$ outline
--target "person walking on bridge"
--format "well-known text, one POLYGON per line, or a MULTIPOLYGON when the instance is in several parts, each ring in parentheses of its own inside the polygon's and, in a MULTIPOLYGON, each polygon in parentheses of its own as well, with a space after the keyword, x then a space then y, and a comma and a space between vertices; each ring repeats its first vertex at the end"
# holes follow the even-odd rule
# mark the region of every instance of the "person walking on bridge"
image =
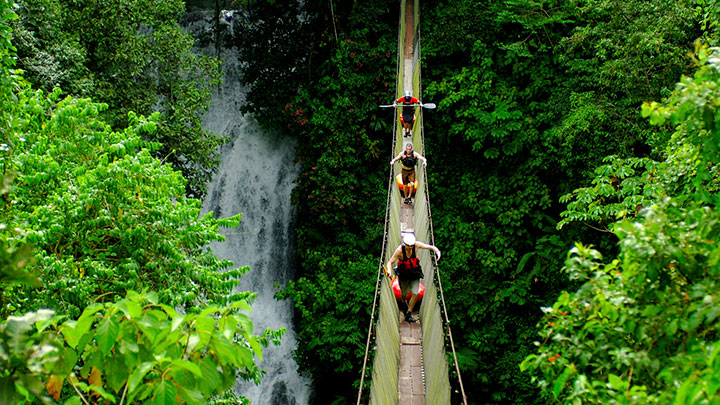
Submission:
POLYGON ((405 150, 403 151, 390 161, 391 167, 399 159, 402 163, 402 177, 404 197, 404 203, 409 204, 412 202, 411 197, 416 179, 415 172, 415 167, 420 159, 423 163, 424 168, 427 164, 427 159, 413 150, 413 145, 409 141, 405 146, 405 150))
POLYGON ((424 249, 433 250, 436 256, 436 260, 440 260, 441 252, 437 247, 417 241, 413 233, 407 232, 402 235, 402 244, 395 251, 386 265, 390 277, 394 277, 391 269, 396 270, 403 299, 405 299, 410 292, 412 294, 410 300, 406 301, 407 309, 405 312, 405 320, 408 322, 416 322, 416 319, 412 316, 412 312, 416 303, 419 291, 420 279, 424 277, 417 255, 417 249, 424 249), (393 269, 391 264, 397 260, 397 268, 393 269))
POLYGON ((397 107, 399 103, 403 105, 401 114, 400 115, 400 121, 403 128, 403 136, 405 137, 412 136, 412 127, 415 121, 415 107, 422 105, 418 99, 412 96, 412 91, 405 91, 404 96, 399 98, 393 102, 393 106, 397 107))

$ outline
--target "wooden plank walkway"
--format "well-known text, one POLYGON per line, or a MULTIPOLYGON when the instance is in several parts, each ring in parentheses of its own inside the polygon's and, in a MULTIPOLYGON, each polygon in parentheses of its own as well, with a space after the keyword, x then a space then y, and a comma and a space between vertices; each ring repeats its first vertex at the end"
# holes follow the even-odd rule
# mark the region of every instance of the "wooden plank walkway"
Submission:
MULTIPOLYGON (((425 404, 425 399, 424 372, 422 358, 422 333, 420 321, 413 323, 405 322, 401 312, 400 329, 400 347, 398 389, 398 405, 410 405, 425 404)), ((412 314, 417 317, 417 311, 412 314)))
MULTIPOLYGON (((422 330, 421 321, 418 317, 419 302, 414 310, 413 315, 419 321, 414 323, 405 322, 403 311, 399 312, 400 336, 399 366, 398 373, 398 405, 418 405, 425 404, 425 387, 422 351, 422 330)), ((406 28, 403 59, 404 79, 404 90, 412 90, 412 82, 414 65, 413 56, 414 32, 414 0, 407 0, 405 14, 405 28, 406 28)), ((399 201, 401 205, 400 228, 401 232, 414 232, 414 197, 412 204, 404 204, 401 191, 399 201)))
MULTIPOLYGON (((414 198, 413 200, 413 204, 405 204, 401 202, 400 227, 401 233, 406 232, 410 232, 414 233, 414 198)), ((402 196, 401 199, 402 202, 402 196)))

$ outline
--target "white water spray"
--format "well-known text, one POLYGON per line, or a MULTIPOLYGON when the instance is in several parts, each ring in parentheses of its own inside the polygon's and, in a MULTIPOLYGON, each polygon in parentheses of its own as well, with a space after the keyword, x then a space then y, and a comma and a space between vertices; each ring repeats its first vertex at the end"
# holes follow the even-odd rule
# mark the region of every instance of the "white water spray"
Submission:
MULTIPOLYGON (((293 277, 294 240, 293 235, 295 213, 290 201, 291 191, 299 169, 293 164, 294 144, 289 137, 262 131, 253 117, 241 115, 240 107, 244 100, 245 90, 239 80, 239 62, 232 50, 220 50, 226 74, 223 83, 214 93, 211 106, 204 119, 204 127, 231 140, 221 149, 221 165, 208 188, 208 193, 203 205, 203 212, 213 211, 217 218, 243 213, 239 228, 223 230, 227 241, 210 245, 218 257, 232 260, 236 266, 249 265, 250 271, 240 279, 239 291, 257 291, 251 315, 257 335, 267 328, 287 328, 280 346, 270 346, 263 351, 263 360, 258 366, 267 372, 258 386, 251 382, 238 381, 235 389, 237 393, 249 398, 253 404, 270 405, 305 405, 310 401, 310 381, 298 374, 296 362, 292 359, 292 352, 296 347, 296 338, 293 326, 293 308, 291 302, 274 300, 276 285, 283 286, 293 277)), ((195 35, 211 32, 214 23, 212 11, 196 11, 186 15, 185 29, 195 35)), ((200 50, 210 54, 215 53, 211 43, 208 49, 200 50)))

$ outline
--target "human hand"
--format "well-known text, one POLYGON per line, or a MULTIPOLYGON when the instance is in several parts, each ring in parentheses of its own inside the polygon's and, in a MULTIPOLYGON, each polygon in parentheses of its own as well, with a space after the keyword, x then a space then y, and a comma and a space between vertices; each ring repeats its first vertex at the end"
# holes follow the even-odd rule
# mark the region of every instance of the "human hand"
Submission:
POLYGON ((426 167, 427 165, 427 161, 424 161, 423 163, 423 167, 426 167))
POLYGON ((390 165, 392 166, 395 162, 394 158, 393 160, 390 161, 390 165))
POLYGON ((436 255, 436 261, 439 261, 441 256, 441 253, 439 249, 436 249, 435 253, 436 255))

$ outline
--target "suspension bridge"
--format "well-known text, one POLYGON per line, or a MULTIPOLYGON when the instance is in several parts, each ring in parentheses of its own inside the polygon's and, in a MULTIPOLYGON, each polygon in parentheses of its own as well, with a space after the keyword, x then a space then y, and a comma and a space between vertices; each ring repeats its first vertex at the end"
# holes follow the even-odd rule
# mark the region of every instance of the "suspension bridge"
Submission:
MULTIPOLYGON (((444 301, 438 262, 430 251, 418 250, 417 254, 424 272, 425 293, 419 309, 419 323, 405 323, 392 290, 390 279, 384 276, 383 266, 400 244, 402 232, 413 232, 417 240, 434 245, 429 189, 426 168, 420 165, 416 170, 416 178, 419 183, 413 204, 404 204, 402 194, 395 184, 395 168, 391 166, 388 178, 387 202, 383 243, 380 262, 378 268, 375 292, 357 404, 363 402, 363 388, 370 355, 373 332, 375 337, 369 403, 381 405, 396 404, 450 404, 451 390, 446 352, 447 346, 452 353, 463 403, 467 404, 444 301)), ((398 36, 396 93, 396 99, 403 95, 404 90, 411 90, 413 95, 422 100, 419 16, 419 0, 401 0, 398 36)), ((411 138, 403 138, 403 130, 396 112, 391 157, 398 155, 403 149, 406 142, 411 141, 419 154, 425 155, 423 119, 423 109, 416 105, 416 117, 411 138)))

